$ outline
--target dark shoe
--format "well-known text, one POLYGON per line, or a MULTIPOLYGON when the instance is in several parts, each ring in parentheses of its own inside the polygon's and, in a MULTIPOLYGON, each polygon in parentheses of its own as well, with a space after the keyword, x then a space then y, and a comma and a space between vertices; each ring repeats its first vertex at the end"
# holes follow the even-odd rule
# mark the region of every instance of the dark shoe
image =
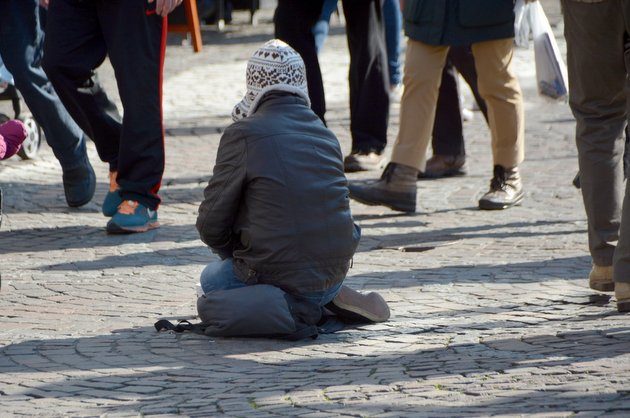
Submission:
POLYGON ((490 189, 479 201, 479 208, 487 210, 498 210, 505 209, 518 204, 523 200, 524 195, 520 175, 517 167, 507 169, 497 164, 494 168, 494 175, 491 181, 490 189))
POLYGON ((117 172, 109 172, 109 180, 110 184, 108 192, 106 195, 102 205, 102 213, 107 217, 111 217, 115 215, 117 211, 118 207, 122 202, 122 197, 120 193, 119 187, 117 183, 117 172))
POLYGON ((367 171, 372 169, 376 169, 382 160, 382 156, 374 152, 366 154, 352 153, 344 158, 344 172, 349 173, 354 172, 367 171))
POLYGON ((594 290, 605 292, 610 292, 615 290, 615 284, 613 280, 613 266, 598 266, 593 263, 592 269, 589 275, 589 287, 594 290))
POLYGON ((615 296, 617 300, 617 307, 619 312, 630 312, 630 283, 622 282, 615 282, 615 296))
POLYGON ((385 300, 377 293, 373 292, 366 294, 360 293, 344 285, 333 301, 326 305, 326 308, 335 313, 344 322, 383 322, 390 318, 390 310, 385 300))
POLYGON ((575 188, 579 189, 581 188, 580 173, 579 171, 578 171, 575 176, 572 182, 575 188))
POLYGON ((416 208, 416 183, 418 170, 411 167, 395 163, 389 163, 383 172, 381 178, 377 181, 367 184, 349 183, 350 198, 367 205, 385 206, 397 211, 408 212, 415 212, 416 208))
POLYGON ((465 162, 465 155, 434 155, 427 161, 425 171, 423 172, 419 172, 418 178, 430 178, 432 179, 437 178, 466 175, 466 171, 463 169, 465 162))
POLYGON ((124 234, 140 232, 144 232, 159 227, 159 224, 156 210, 151 210, 138 202, 130 200, 125 200, 120 205, 115 215, 110 220, 107 225, 107 232, 111 234, 124 234))
POLYGON ((65 195, 68 206, 73 207, 79 207, 88 203, 92 198, 94 194, 96 185, 96 179, 94 171, 89 161, 87 159, 84 164, 75 168, 69 169, 64 169, 62 177, 65 195))

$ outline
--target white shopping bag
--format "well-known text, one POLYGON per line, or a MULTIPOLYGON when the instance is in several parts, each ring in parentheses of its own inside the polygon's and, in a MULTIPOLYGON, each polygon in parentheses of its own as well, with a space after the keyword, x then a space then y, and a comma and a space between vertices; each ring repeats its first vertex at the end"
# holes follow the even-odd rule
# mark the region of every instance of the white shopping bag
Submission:
POLYGON ((539 94, 555 99, 562 100, 566 100, 568 93, 568 81, 566 66, 562 58, 554 35, 540 2, 536 1, 525 5, 525 11, 532 33, 534 44, 537 84, 539 94))
POLYGON ((525 49, 529 48, 529 36, 531 31, 529 24, 528 11, 529 5, 525 4, 525 0, 516 0, 514 10, 515 18, 514 25, 515 39, 515 43, 517 47, 525 48, 525 49))

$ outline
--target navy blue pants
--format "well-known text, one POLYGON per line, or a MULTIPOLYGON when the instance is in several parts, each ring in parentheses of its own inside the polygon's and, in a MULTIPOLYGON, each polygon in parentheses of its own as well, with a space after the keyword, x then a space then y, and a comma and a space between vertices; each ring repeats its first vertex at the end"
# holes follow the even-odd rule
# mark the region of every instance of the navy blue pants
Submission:
POLYGON ((71 169, 84 164, 87 157, 84 137, 83 133, 67 112, 41 67, 44 37, 39 20, 39 8, 37 0, 0 0, 0 54, 7 68, 13 75, 16 87, 21 93, 29 109, 43 130, 47 141, 63 169, 71 169))
POLYGON ((84 132, 94 140, 100 158, 110 164, 110 171, 118 171, 117 179, 123 199, 135 200, 154 210, 160 203, 158 193, 164 168, 164 143, 161 98, 162 74, 167 24, 165 19, 155 14, 146 0, 53 0, 48 11, 44 59, 43 66, 66 108, 84 132), (107 55, 113 67, 124 111, 122 122, 114 105, 96 80, 94 70, 101 65, 107 55))

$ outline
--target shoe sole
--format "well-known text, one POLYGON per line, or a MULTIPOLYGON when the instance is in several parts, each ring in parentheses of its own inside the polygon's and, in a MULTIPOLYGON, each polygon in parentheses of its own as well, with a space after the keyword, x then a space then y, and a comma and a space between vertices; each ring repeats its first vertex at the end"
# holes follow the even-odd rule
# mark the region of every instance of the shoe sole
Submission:
POLYGON ((509 208, 513 206, 521 205, 520 204, 524 198, 524 194, 522 194, 516 199, 512 203, 506 204, 500 204, 487 201, 479 200, 479 209, 484 210, 501 210, 509 208))
POLYGON ((613 292, 615 287, 614 282, 602 282, 590 283, 589 281, 589 287, 594 290, 602 292, 613 292))
POLYGON ((152 222, 141 226, 135 227, 128 227, 124 228, 119 226, 115 224, 111 225, 108 225, 106 229, 108 234, 126 234, 147 232, 147 231, 158 228, 160 225, 158 221, 152 222))
POLYGON ((350 196, 353 200, 369 206, 384 206, 396 211, 410 213, 416 213, 416 206, 399 205, 395 205, 387 204, 382 202, 378 202, 366 200, 356 196, 351 193, 350 196))
POLYGON ((333 312, 337 308, 343 311, 348 312, 371 322, 383 322, 389 319, 390 315, 390 310, 385 300, 377 293, 370 293, 365 295, 350 289, 345 292, 342 287, 342 291, 335 297, 331 303, 333 312), (371 312, 359 306, 368 302, 375 306, 381 305, 385 308, 383 312, 371 312), (367 301, 367 299, 372 299, 371 301, 367 301))
POLYGON ((617 306, 618 312, 630 312, 630 299, 623 299, 625 300, 617 301, 617 306))

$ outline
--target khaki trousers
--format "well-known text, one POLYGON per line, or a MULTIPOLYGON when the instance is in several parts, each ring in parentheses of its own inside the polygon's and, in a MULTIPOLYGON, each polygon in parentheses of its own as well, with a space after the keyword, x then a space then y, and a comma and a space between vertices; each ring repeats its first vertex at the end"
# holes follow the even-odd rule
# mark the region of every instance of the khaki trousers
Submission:
MULTIPOLYGON (((472 47, 478 78, 478 89, 487 104, 494 164, 510 168, 517 166, 524 160, 524 115, 521 90, 517 79, 512 70, 513 38, 474 43, 472 47)), ((401 101, 399 133, 392 152, 392 162, 406 165, 423 171, 426 164, 426 155, 434 123, 438 94, 442 71, 449 48, 448 46, 432 46, 408 38, 403 80, 404 89, 401 101)))

